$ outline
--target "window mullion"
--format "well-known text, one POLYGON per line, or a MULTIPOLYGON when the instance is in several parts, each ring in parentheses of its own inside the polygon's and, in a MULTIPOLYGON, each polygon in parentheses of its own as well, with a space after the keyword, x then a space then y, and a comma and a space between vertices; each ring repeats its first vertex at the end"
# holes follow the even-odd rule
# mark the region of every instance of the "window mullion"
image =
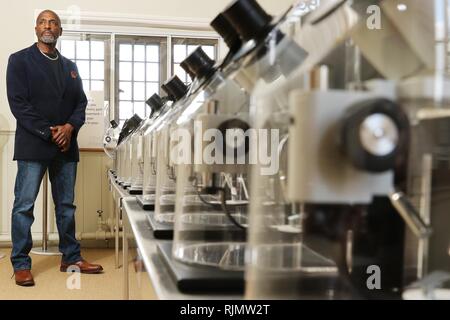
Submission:
MULTIPOLYGON (((147 87, 147 62, 148 64, 147 57, 147 43, 145 43, 144 46, 144 98, 145 100, 148 98, 147 87)), ((146 117, 147 115, 147 108, 145 104, 144 105, 144 113, 146 117)))
POLYGON ((165 77, 167 80, 172 73, 173 75, 174 70, 173 69, 173 62, 174 58, 173 53, 172 36, 169 35, 167 38, 167 68, 166 66, 167 73, 165 76, 165 77))

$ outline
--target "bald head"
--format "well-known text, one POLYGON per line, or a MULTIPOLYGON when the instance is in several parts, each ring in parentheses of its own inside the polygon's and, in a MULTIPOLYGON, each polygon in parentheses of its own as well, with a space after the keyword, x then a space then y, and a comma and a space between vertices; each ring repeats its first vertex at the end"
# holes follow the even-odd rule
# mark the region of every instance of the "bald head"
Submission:
POLYGON ((56 45, 57 39, 62 35, 61 21, 58 15, 54 11, 50 10, 43 10, 38 16, 36 20, 36 25, 35 27, 36 35, 40 43, 52 46, 56 45))
POLYGON ((45 15, 52 16, 55 21, 57 22, 59 27, 61 26, 61 22, 60 17, 53 11, 48 9, 43 11, 42 11, 38 16, 36 20, 36 26, 37 26, 41 18, 45 15))

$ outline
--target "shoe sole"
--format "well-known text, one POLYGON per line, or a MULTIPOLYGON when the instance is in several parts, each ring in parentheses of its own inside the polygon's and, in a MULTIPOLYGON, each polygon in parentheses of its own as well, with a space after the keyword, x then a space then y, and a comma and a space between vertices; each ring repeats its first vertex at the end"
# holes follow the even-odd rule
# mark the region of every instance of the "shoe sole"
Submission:
POLYGON ((35 285, 34 281, 33 281, 17 282, 16 280, 16 285, 26 287, 30 287, 35 285))
MULTIPOLYGON (((80 273, 85 274, 98 274, 103 272, 103 270, 96 270, 94 271, 80 271, 80 273)), ((60 272, 67 272, 67 268, 60 268, 60 272)))

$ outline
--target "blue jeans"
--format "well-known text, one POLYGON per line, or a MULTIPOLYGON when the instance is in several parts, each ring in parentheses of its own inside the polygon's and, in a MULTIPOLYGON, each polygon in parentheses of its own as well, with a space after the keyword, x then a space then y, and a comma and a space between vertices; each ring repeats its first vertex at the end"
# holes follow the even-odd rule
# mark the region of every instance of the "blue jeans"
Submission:
POLYGON ((76 178, 77 162, 68 162, 58 157, 48 161, 18 161, 18 170, 14 189, 15 199, 12 214, 12 239, 13 247, 11 255, 11 261, 15 271, 22 270, 31 269, 31 259, 28 254, 32 248, 32 244, 31 226, 34 222, 33 209, 45 171, 48 169, 52 192, 55 206, 56 220, 59 236, 59 250, 62 254, 62 261, 68 263, 74 263, 81 260, 80 250, 80 246, 75 236, 75 220, 74 191, 76 178))

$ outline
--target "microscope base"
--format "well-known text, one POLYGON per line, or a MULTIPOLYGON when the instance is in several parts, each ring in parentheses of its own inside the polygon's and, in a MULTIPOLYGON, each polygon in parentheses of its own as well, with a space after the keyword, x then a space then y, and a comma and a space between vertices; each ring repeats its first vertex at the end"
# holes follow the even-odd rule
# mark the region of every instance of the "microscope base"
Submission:
POLYGON ((142 195, 143 191, 142 192, 142 188, 135 188, 131 186, 131 187, 128 188, 128 190, 131 196, 132 195, 142 195))
POLYGON ((173 238, 173 225, 159 223, 154 217, 154 211, 150 211, 152 212, 146 212, 147 218, 149 222, 155 238, 157 239, 172 240, 173 238))
POLYGON ((155 207, 154 205, 154 201, 145 201, 142 194, 141 195, 137 195, 136 198, 139 205, 143 210, 148 211, 154 211, 155 207))
POLYGON ((172 256, 172 242, 167 243, 158 243, 157 245, 159 254, 160 254, 179 290, 184 293, 206 292, 213 293, 227 293, 231 292, 236 293, 243 293, 244 289, 244 272, 240 271, 227 271, 209 267, 188 265, 175 260, 172 256))

